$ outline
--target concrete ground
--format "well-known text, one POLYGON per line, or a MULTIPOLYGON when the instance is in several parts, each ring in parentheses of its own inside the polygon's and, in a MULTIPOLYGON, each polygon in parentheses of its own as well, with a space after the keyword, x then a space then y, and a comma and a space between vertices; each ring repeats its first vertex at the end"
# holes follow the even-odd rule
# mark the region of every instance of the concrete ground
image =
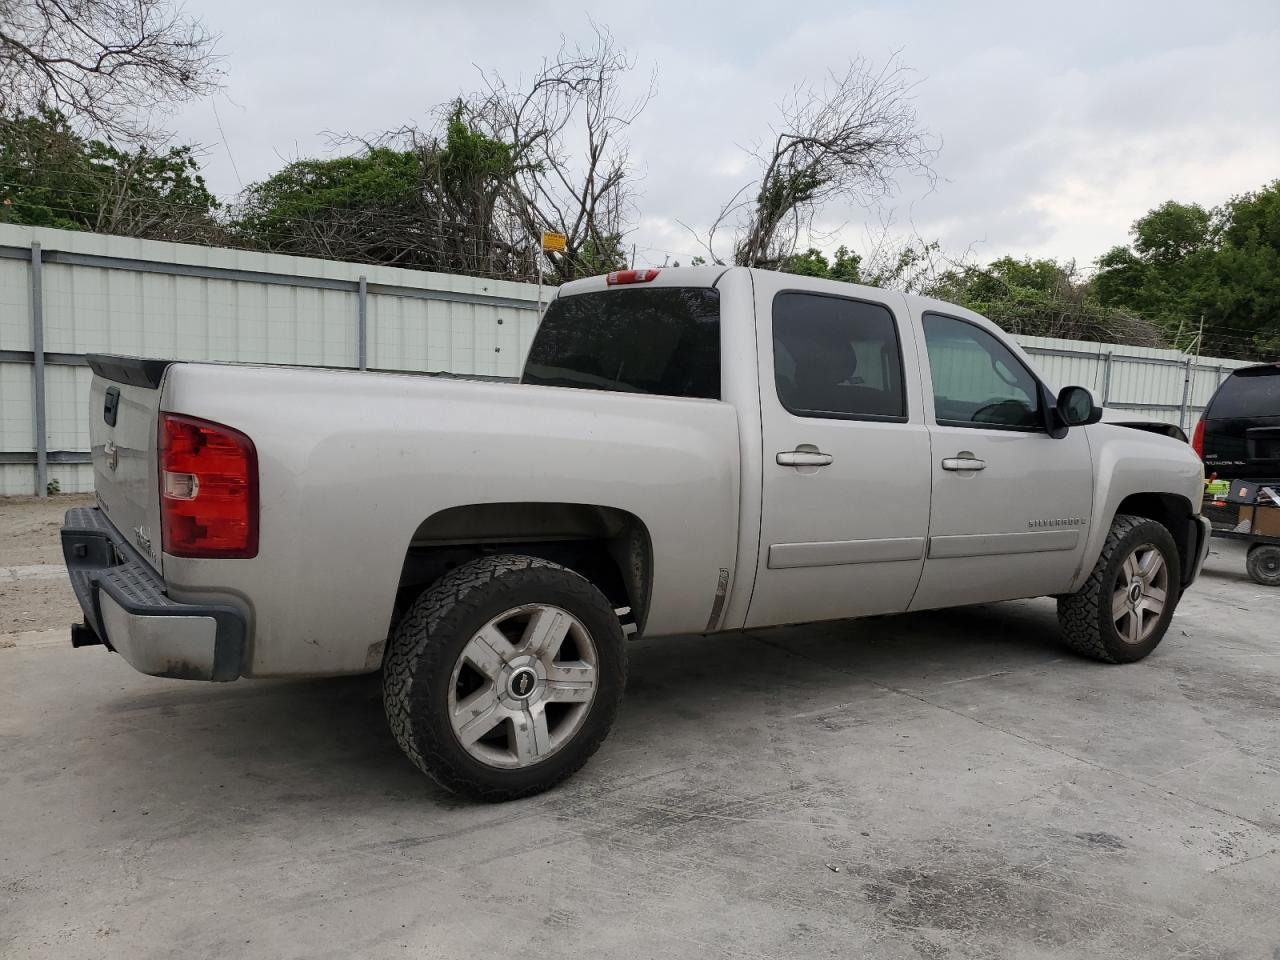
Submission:
MULTIPOLYGON (((1032 601, 869 621, 634 644, 629 695, 610 740, 582 774, 551 794, 499 807, 467 804, 437 790, 401 756, 383 724, 377 678, 207 685, 142 677, 101 647, 78 651, 44 631, 13 632, 0 656, 0 958, 267 958, 712 957, 1280 958, 1280 593, 1250 583, 1237 546, 1216 542, 1207 573, 1183 602, 1165 644, 1143 664, 1108 668, 1060 650, 1052 602, 1032 601)), ((43 557, 11 559, 6 539, 0 567, 43 566, 43 557)))

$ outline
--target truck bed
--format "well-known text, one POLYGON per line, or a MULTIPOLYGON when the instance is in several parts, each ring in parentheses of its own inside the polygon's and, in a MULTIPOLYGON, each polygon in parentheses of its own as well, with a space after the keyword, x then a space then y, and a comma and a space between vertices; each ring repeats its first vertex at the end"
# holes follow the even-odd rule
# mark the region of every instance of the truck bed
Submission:
POLYGON ((653 552, 671 559, 660 567, 651 586, 648 634, 704 630, 726 571, 733 570, 739 514, 739 434, 733 407, 723 402, 379 373, 259 366, 175 363, 166 365, 153 387, 95 376, 91 410, 96 484, 112 525, 164 579, 167 596, 180 602, 226 605, 242 612, 249 626, 244 676, 356 673, 378 668, 408 550, 419 528, 441 512, 464 505, 513 503, 606 504, 634 515, 643 524, 653 552), (163 554, 156 519, 159 503, 154 420, 160 411, 206 419, 241 431, 257 446, 261 541, 257 556, 244 559, 192 559, 163 554), (113 453, 133 464, 127 480, 109 465, 102 399, 113 386, 121 391, 120 422, 111 434, 132 436, 131 450, 113 453))

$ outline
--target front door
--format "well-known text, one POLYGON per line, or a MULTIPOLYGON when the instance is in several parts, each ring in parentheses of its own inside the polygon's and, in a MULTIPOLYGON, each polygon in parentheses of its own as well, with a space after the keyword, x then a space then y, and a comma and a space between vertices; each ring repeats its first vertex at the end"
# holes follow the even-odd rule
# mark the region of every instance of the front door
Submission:
POLYGON ((929 442, 920 389, 916 340, 909 329, 905 298, 889 292, 832 284, 831 293, 788 290, 786 275, 755 274, 763 450, 761 540, 757 574, 746 625, 756 626, 905 611, 916 587, 923 563, 929 511, 929 442))
POLYGON ((1043 425, 1044 392, 1034 374, 992 331, 971 320, 927 312, 920 318, 932 387, 932 501, 928 554, 920 584, 910 609, 916 610, 1060 593, 1068 589, 1082 557, 1092 511, 1093 473, 1090 449, 1084 429, 1072 429, 1061 440, 1050 437, 1043 425))

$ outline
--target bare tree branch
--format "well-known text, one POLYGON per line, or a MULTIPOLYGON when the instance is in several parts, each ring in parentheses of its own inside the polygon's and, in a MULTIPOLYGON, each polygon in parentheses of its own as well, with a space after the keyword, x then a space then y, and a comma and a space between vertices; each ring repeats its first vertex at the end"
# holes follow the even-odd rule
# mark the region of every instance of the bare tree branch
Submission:
POLYGON ((50 108, 65 114, 82 127, 113 139, 136 140, 162 138, 166 135, 154 126, 155 117, 171 109, 174 104, 209 94, 219 86, 221 76, 213 50, 216 39, 199 21, 186 16, 173 0, 0 0, 0 117, 11 119, 50 108))
POLYGON ((917 81, 895 56, 878 68, 862 57, 851 62, 843 74, 832 73, 822 88, 799 86, 781 106, 781 121, 772 128, 770 145, 750 151, 761 172, 749 185, 757 190, 750 203, 726 203, 714 225, 718 227, 735 214, 740 215, 734 258, 739 265, 775 266, 795 251, 802 237, 812 232, 815 215, 831 202, 845 201, 871 208, 897 191, 896 176, 903 171, 934 180, 932 164, 938 150, 933 140, 919 125, 911 94, 917 81))
POLYGON ((484 73, 484 89, 465 99, 468 121, 493 139, 512 145, 514 172, 504 194, 504 202, 524 237, 535 238, 545 231, 561 232, 567 236, 567 251, 552 263, 559 279, 566 280, 586 272, 600 272, 622 265, 621 242, 633 213, 632 174, 625 132, 652 99, 656 89, 652 75, 647 89, 632 99, 623 92, 623 81, 636 65, 605 28, 593 23, 594 39, 588 46, 564 41, 556 54, 544 61, 528 85, 509 83, 496 73, 484 73))

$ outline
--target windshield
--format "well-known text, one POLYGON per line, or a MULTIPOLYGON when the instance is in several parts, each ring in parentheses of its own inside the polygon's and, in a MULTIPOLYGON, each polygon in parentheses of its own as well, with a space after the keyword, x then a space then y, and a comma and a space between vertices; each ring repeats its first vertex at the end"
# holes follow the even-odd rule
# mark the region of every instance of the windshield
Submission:
POLYGON ((720 399, 719 292, 712 288, 664 287, 591 292, 558 298, 547 309, 527 357, 522 383, 710 399, 720 399))

